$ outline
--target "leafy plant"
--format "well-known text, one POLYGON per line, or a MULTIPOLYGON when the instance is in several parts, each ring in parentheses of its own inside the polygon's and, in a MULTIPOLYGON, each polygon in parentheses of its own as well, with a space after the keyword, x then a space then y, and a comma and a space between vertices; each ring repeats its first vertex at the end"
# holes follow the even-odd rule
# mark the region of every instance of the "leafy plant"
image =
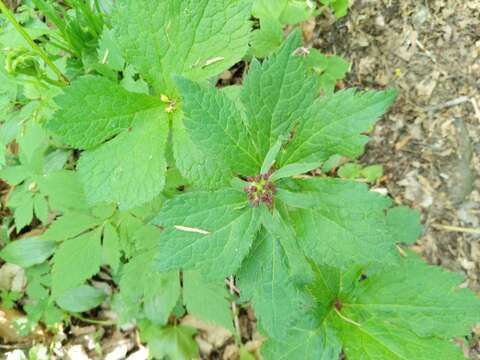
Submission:
MULTIPOLYGON (((314 12, 305 1, 190 0, 182 1, 118 0, 111 11, 102 9, 99 2, 67 1, 67 7, 44 0, 33 2, 56 28, 47 27, 28 6, 15 15, 6 12, 14 29, 26 29, 0 59, 11 71, 1 72, 0 103, 7 115, 0 130, 2 151, 0 175, 10 186, 6 204, 12 212, 17 232, 2 231, 1 259, 26 268, 27 286, 23 295, 2 292, 1 297, 11 305, 25 294, 26 321, 18 325, 24 335, 41 322, 51 327, 72 317, 88 321, 82 314, 109 300, 121 323, 135 321, 154 358, 189 359, 200 356, 194 337, 198 331, 179 322, 186 313, 206 323, 220 325, 235 334, 233 302, 253 305, 261 332, 269 338, 261 349, 265 359, 338 359, 342 353, 349 359, 463 359, 452 338, 466 336, 480 309, 478 298, 468 290, 458 288, 461 277, 426 265, 406 248, 423 232, 418 213, 406 207, 395 207, 390 199, 370 190, 358 177, 373 181, 381 174, 381 167, 363 167, 349 163, 339 168, 337 177, 330 176, 343 160, 359 158, 369 137, 365 135, 396 99, 396 90, 371 91, 335 90, 335 84, 348 71, 348 63, 337 57, 327 57, 315 50, 301 51, 301 33, 295 29, 283 43, 283 25, 297 23, 314 12), (280 48, 262 62, 252 59, 241 86, 214 87, 218 75, 243 59, 249 48, 252 11, 266 27, 271 16, 280 48), (109 272, 114 293, 111 297, 91 279, 109 272), (235 299, 225 286, 226 277, 239 288, 241 299, 235 299), (52 43, 56 39, 60 41, 64 50, 52 43)), ((340 17, 347 2, 328 1, 340 17)), ((242 347, 241 359, 253 358, 242 347)), ((253 32, 253 49, 260 34, 253 32)))

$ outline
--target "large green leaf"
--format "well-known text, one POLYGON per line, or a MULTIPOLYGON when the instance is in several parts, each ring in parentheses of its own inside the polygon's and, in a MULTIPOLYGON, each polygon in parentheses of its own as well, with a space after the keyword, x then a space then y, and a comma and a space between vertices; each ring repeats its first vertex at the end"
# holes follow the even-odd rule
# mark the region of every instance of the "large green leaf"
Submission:
POLYGON ((365 143, 368 141, 368 137, 362 134, 370 129, 381 115, 390 107, 396 96, 396 90, 357 92, 353 89, 339 91, 334 94, 318 98, 305 115, 303 120, 296 129, 295 134, 285 153, 280 160, 281 165, 302 162, 327 161, 332 155, 339 154, 354 159, 363 153, 365 143))
POLYGON ((88 203, 114 202, 119 204, 120 209, 129 209, 147 202, 156 197, 164 187, 166 168, 165 149, 168 133, 168 120, 167 115, 162 108, 156 108, 142 113, 134 122, 130 131, 124 132, 106 144, 98 148, 84 152, 78 163, 79 176, 84 184, 88 203))
POLYGON ((56 246, 55 242, 33 237, 31 238, 17 240, 10 243, 0 252, 0 257, 7 262, 15 264, 25 268, 44 262, 47 258, 51 256, 55 250, 56 246))
POLYGON ((78 148, 87 149, 98 145, 130 127, 134 120, 145 111, 154 108, 165 107, 159 100, 147 95, 129 92, 110 80, 97 76, 84 76, 65 88, 64 93, 55 99, 60 108, 48 122, 47 127, 62 137, 65 142, 78 148))
POLYGON ((236 270, 249 250, 259 225, 255 210, 249 207, 244 193, 227 189, 214 192, 194 192, 185 194, 168 201, 153 222, 165 228, 160 238, 158 252, 155 263, 156 270, 164 271, 179 269, 200 269, 209 277, 220 278, 230 275, 236 270))
POLYGON ((56 299, 56 302, 62 309, 73 312, 84 312, 94 308, 100 305, 105 300, 106 296, 105 292, 103 290, 91 287, 92 286, 83 285, 76 288, 70 289, 66 291, 60 296, 56 299))
POLYGON ((247 175, 254 174, 260 169, 261 163, 249 138, 247 130, 243 122, 241 114, 236 105, 226 94, 213 87, 202 87, 198 84, 184 78, 175 78, 182 97, 182 108, 185 114, 184 123, 192 140, 205 154, 219 162, 218 167, 230 169, 230 178, 237 172, 247 175))
POLYGON ((251 9, 251 0, 168 0, 155 1, 147 0, 122 0, 117 2, 112 18, 113 28, 119 47, 123 50, 126 60, 135 66, 138 70, 153 86, 156 91, 166 93, 171 97, 175 89, 171 79, 172 74, 184 75, 194 80, 206 79, 220 73, 240 60, 247 50, 250 32, 249 18, 251 9))
POLYGON ((259 156, 263 159, 280 135, 285 135, 302 117, 318 95, 318 89, 315 78, 307 76, 303 57, 294 54, 295 50, 301 46, 300 33, 294 32, 280 50, 261 64, 257 60, 252 61, 250 69, 245 79, 241 94, 241 100, 246 110, 247 125, 258 148, 259 156))

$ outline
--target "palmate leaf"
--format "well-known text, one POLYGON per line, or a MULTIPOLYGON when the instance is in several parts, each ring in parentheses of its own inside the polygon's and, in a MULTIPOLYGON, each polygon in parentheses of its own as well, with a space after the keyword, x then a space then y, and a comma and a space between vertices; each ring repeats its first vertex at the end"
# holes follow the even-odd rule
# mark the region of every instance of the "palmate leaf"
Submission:
MULTIPOLYGON (((305 320, 299 317, 300 324, 310 336, 316 336, 317 341, 326 340, 325 329, 329 331, 330 342, 339 342, 348 360, 372 359, 401 360, 414 359, 425 360, 433 358, 443 360, 464 359, 463 352, 450 340, 455 337, 467 335, 473 322, 479 319, 480 299, 467 289, 459 289, 458 285, 462 282, 461 276, 425 264, 411 253, 407 258, 403 258, 398 267, 382 268, 355 267, 345 270, 324 266, 314 266, 316 280, 305 289, 309 297, 306 317, 317 318, 305 328, 305 320)), ((277 359, 282 353, 276 339, 266 347, 267 359, 277 359)), ((284 343, 291 344, 296 339, 297 331, 295 326, 289 333, 290 339, 278 339, 284 343)), ((318 359, 313 353, 303 357, 290 357, 294 359, 318 359)))

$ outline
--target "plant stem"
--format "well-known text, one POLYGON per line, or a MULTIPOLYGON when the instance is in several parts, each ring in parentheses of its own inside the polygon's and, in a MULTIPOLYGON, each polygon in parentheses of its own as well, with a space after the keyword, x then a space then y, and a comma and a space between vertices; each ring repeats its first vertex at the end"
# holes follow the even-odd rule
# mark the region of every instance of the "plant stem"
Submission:
POLYGON ((4 3, 3 0, 0 0, 0 9, 11 23, 24 39, 32 48, 43 60, 51 69, 56 75, 62 84, 67 85, 69 81, 62 73, 58 68, 50 59, 46 53, 38 46, 22 26, 20 25, 11 12, 4 3))
POLYGON ((87 323, 104 326, 112 326, 116 325, 116 322, 112 321, 104 320, 99 320, 86 318, 80 315, 74 314, 70 314, 71 316, 80 320, 86 323, 87 323))

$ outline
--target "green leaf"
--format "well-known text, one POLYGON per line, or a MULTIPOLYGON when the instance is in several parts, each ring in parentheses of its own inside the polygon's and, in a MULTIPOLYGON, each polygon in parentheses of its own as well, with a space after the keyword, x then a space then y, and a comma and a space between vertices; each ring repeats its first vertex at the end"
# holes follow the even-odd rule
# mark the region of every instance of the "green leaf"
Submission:
POLYGON ((314 6, 315 6, 312 2, 303 0, 289 0, 286 7, 281 14, 280 19, 283 24, 295 25, 299 23, 303 22, 313 15, 314 11, 314 6))
POLYGON ((147 342, 151 355, 158 359, 162 359, 166 357, 173 360, 190 360, 199 357, 198 347, 193 337, 196 333, 196 330, 192 328, 184 326, 170 326, 161 328, 150 324, 140 324, 140 334, 142 341, 147 342))
POLYGON ((201 151, 219 161, 219 167, 230 169, 230 177, 239 172, 243 174, 253 174, 257 172, 261 165, 242 119, 240 112, 233 101, 224 93, 213 87, 203 87, 185 78, 176 77, 175 80, 182 96, 182 107, 185 114, 184 124, 194 144, 198 146, 201 151))
POLYGON ((349 0, 320 0, 320 3, 330 6, 334 12, 336 17, 339 18, 344 16, 348 13, 349 0))
POLYGON ((233 319, 227 292, 224 281, 220 280, 215 282, 206 281, 200 273, 193 271, 187 271, 183 273, 183 300, 187 309, 189 314, 207 323, 213 323, 221 326, 233 333, 234 333, 233 323, 233 319))
POLYGON ((174 88, 171 78, 172 74, 183 75, 193 80, 207 79, 224 71, 240 60, 247 50, 250 37, 250 24, 251 0, 181 0, 154 2, 147 0, 124 0, 117 2, 112 18, 112 22, 117 42, 124 54, 127 61, 135 66, 143 77, 152 84, 157 93, 166 92, 170 97, 174 88))
POLYGON ((64 211, 73 209, 77 209, 79 210, 87 208, 83 186, 79 180, 76 172, 63 170, 48 174, 48 175, 40 178, 38 183, 41 193, 47 196, 49 201, 50 206, 52 209, 64 211))
POLYGON ((31 223, 33 219, 34 210, 34 206, 33 197, 28 194, 24 198, 23 202, 15 206, 14 215, 15 222, 17 233, 18 233, 25 227, 31 223))
POLYGON ((321 88, 325 93, 330 95, 334 92, 337 81, 338 81, 344 78, 350 67, 350 63, 340 57, 335 55, 327 56, 319 52, 319 49, 311 48, 306 58, 306 63, 308 67, 312 69, 315 74, 317 74, 321 88))
POLYGON ((338 154, 354 159, 363 153, 365 143, 368 141, 368 137, 361 134, 369 129, 376 121, 390 106, 393 102, 397 93, 395 90, 373 91, 359 93, 352 89, 337 91, 335 94, 318 98, 310 108, 304 119, 296 129, 295 135, 280 162, 283 165, 295 163, 318 161, 325 161, 333 155, 338 154))
POLYGON ((312 178, 297 182, 302 188, 302 192, 296 193, 293 201, 284 196, 280 191, 278 195, 279 199, 288 202, 291 206, 304 208, 291 212, 299 240, 303 247, 306 254, 320 262, 339 266, 353 262, 365 263, 378 261, 386 263, 395 261, 397 254, 395 247, 396 240, 392 234, 386 220, 385 211, 391 204, 390 200, 374 192, 370 192, 364 184, 329 178, 312 178))
POLYGON ((277 19, 279 18, 286 7, 288 0, 254 0, 253 6, 252 13, 255 17, 260 18, 271 17, 277 19))
POLYGON ((262 58, 272 53, 280 47, 283 41, 284 37, 283 28, 281 23, 277 19, 273 19, 270 17, 266 17, 261 19, 260 20, 260 29, 255 30, 252 35, 251 45, 252 47, 252 52, 255 57, 262 58))
POLYGON ((160 271, 166 271, 180 269, 199 269, 210 278, 223 278, 233 273, 239 266, 244 257, 248 252, 259 225, 255 210, 249 207, 244 193, 226 189, 214 192, 193 192, 178 196, 167 202, 153 222, 165 229, 160 238, 158 249, 158 255, 155 260, 155 268, 160 271))
POLYGON ((103 231, 103 235, 102 252, 104 261, 103 262, 111 267, 114 273, 118 270, 120 264, 121 250, 120 240, 119 235, 115 227, 109 222, 104 226, 103 231))
MULTIPOLYGON (((348 359, 360 360, 369 358, 376 359, 408 360, 413 359, 428 360, 433 358, 443 360, 464 359, 463 353, 450 339, 469 334, 471 325, 477 320, 480 309, 480 299, 468 289, 459 289, 458 285, 462 282, 462 276, 429 266, 413 255, 401 259, 398 267, 381 267, 355 266, 344 270, 323 266, 312 265, 315 273, 315 280, 305 288, 306 313, 299 317, 299 322, 304 322, 305 317, 316 319, 305 328, 308 333, 319 341, 325 336, 321 333, 324 329, 331 333, 332 340, 339 343, 348 359)), ((301 359, 317 359, 318 355, 310 354, 301 359)))
POLYGON ((47 127, 61 137, 68 144, 81 149, 88 149, 98 145, 130 127, 133 122, 147 110, 155 108, 161 108, 165 106, 157 99, 147 95, 129 92, 117 84, 103 77, 89 75, 80 78, 64 89, 64 93, 54 99, 60 108, 48 122, 47 127))
POLYGON ((24 181, 32 175, 31 171, 27 166, 23 165, 17 165, 15 166, 10 166, 5 168, 0 171, 0 178, 8 183, 13 186, 17 185, 24 181))
POLYGON ((7 262, 15 264, 24 268, 27 268, 37 264, 40 264, 51 256, 55 250, 56 246, 54 242, 33 237, 32 238, 22 239, 10 242, 0 253, 0 257, 7 262))
POLYGON ((78 163, 78 173, 85 186, 87 201, 91 204, 106 202, 118 203, 121 210, 129 209, 145 203, 153 199, 160 193, 164 186, 166 169, 165 150, 168 133, 168 119, 162 108, 145 111, 136 117, 131 130, 124 132, 111 141, 96 149, 84 152, 78 163))
POLYGON ((113 31, 104 26, 104 28, 101 37, 99 41, 98 56, 100 62, 108 65, 112 69, 118 71, 122 71, 125 65, 125 61, 122 56, 121 51, 115 41, 113 31))
POLYGON ((262 327, 273 337, 279 338, 284 337, 292 321, 295 317, 295 309, 299 308, 298 290, 295 287, 290 276, 287 259, 283 249, 278 240, 268 232, 263 231, 255 241, 252 249, 242 265, 237 275, 238 282, 242 297, 247 300, 251 300, 257 316, 262 327))
POLYGON ((101 233, 101 229, 97 229, 73 239, 64 241, 57 250, 53 258, 52 277, 52 291, 54 298, 62 295, 64 291, 74 288, 80 285, 98 272, 102 263, 101 233))
POLYGON ((303 315, 303 318, 297 323, 289 327, 287 335, 279 338, 271 338, 261 347, 261 352, 266 360, 328 360, 339 359, 342 348, 342 344, 332 331, 324 326, 317 329, 318 323, 315 319, 307 315, 303 315))
POLYGON ((413 210, 407 207, 396 207, 389 210, 387 214, 387 222, 390 229, 397 242, 412 244, 422 235, 424 229, 420 221, 420 212, 417 210, 413 210))
POLYGON ((84 312, 92 309, 102 304, 106 297, 105 291, 87 285, 83 285, 76 288, 70 289, 62 293, 63 294, 56 299, 56 303, 63 309, 67 311, 74 312, 84 312))
POLYGON ((274 172, 270 178, 271 181, 276 181, 284 178, 291 177, 298 175, 304 174, 317 168, 322 164, 319 162, 312 163, 300 163, 287 165, 274 172))
POLYGON ((178 272, 174 271, 175 272, 163 273, 151 273, 147 278, 144 289, 144 311, 147 318, 152 322, 159 325, 163 325, 167 323, 168 319, 180 296, 180 281, 178 272), (156 284, 156 286, 152 288, 151 284, 156 284))
POLYGON ((338 171, 338 175, 342 178, 347 179, 355 179, 360 177, 362 172, 362 166, 358 164, 348 163, 340 167, 338 171))
POLYGON ((277 53, 260 64, 257 60, 252 61, 250 69, 245 79, 241 94, 241 100, 246 110, 247 125, 251 133, 252 138, 258 148, 257 153, 263 159, 280 135, 286 135, 311 105, 317 95, 317 84, 314 78, 307 76, 306 69, 303 64, 303 57, 294 55, 294 51, 301 46, 300 32, 295 31, 277 53))
POLYGON ((44 239, 59 242, 73 238, 83 233, 100 225, 102 220, 86 213, 75 211, 71 211, 56 219, 50 226, 41 236, 44 239))
POLYGON ((367 181, 371 182, 375 181, 381 177, 383 176, 383 167, 380 165, 372 165, 366 167, 362 169, 361 173, 363 177, 365 177, 367 181))
POLYGON ((40 195, 37 195, 33 197, 34 203, 34 212, 36 217, 45 225, 48 221, 49 212, 48 203, 44 196, 40 195))

